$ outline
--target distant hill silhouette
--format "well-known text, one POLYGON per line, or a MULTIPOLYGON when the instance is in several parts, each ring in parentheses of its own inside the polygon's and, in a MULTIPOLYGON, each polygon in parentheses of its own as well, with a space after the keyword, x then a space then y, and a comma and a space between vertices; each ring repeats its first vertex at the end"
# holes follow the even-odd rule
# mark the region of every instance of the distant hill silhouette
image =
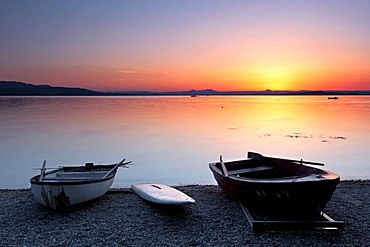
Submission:
POLYGON ((97 95, 101 95, 102 93, 97 92, 90 90, 79 88, 57 87, 53 87, 49 85, 37 85, 29 84, 21 82, 13 81, 0 81, 0 95, 19 96, 74 96, 97 95))
POLYGON ((212 89, 181 91, 162 92, 140 91, 129 91, 107 92, 101 92, 80 88, 59 87, 55 87, 48 85, 36 85, 14 81, 0 81, 0 96, 77 96, 149 96, 197 96, 220 95, 225 95, 229 96, 236 95, 370 95, 370 91, 364 91, 358 90, 352 91, 330 90, 311 91, 309 90, 291 91, 287 90, 279 91, 268 90, 262 91, 216 91, 212 89))

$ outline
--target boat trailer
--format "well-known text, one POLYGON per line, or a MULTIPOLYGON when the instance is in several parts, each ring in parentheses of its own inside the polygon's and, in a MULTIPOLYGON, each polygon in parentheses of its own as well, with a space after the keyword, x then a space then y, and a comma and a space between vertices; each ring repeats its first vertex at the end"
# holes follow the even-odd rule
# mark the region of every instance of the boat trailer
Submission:
POLYGON ((289 215, 272 213, 268 213, 264 212, 263 214, 252 208, 248 209, 247 205, 240 202, 241 207, 251 227, 254 232, 269 231, 307 231, 311 230, 326 231, 338 231, 344 228, 345 223, 342 221, 337 221, 328 216, 327 214, 322 211, 320 214, 308 217, 303 215, 297 214, 289 215))

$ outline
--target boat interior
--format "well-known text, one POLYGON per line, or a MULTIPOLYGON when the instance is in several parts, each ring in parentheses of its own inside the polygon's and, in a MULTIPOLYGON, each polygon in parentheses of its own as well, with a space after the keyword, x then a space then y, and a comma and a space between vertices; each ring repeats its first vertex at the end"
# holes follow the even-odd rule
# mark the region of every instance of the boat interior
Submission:
POLYGON ((52 173, 46 174, 45 175, 43 179, 48 181, 53 180, 59 180, 57 181, 64 180, 91 180, 103 178, 107 173, 107 171, 83 171, 79 172, 73 171, 73 172, 66 170, 60 170, 60 171, 52 173))
MULTIPOLYGON (((310 175, 314 174, 319 175, 323 175, 327 174, 326 171, 303 165, 299 163, 295 162, 290 162, 278 160, 259 160, 247 159, 245 160, 234 161, 228 162, 223 162, 226 168, 229 175, 240 177, 253 178, 280 178, 297 177, 301 177, 310 175)), ((217 162, 216 167, 222 171, 222 167, 221 162, 217 162)))

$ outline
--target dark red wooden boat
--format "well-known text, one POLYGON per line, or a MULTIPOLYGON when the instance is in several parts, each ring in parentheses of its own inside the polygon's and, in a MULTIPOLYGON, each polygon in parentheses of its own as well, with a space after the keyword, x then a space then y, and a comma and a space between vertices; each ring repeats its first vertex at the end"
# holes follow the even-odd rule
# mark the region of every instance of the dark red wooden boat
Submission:
POLYGON ((340 176, 332 172, 305 165, 303 164, 316 165, 324 165, 319 163, 300 160, 290 160, 277 158, 267 157, 257 153, 248 152, 248 159, 226 162, 222 162, 222 155, 219 162, 210 163, 209 166, 218 184, 225 193, 232 198, 252 206, 256 206, 267 209, 288 210, 297 210, 308 213, 320 213, 325 207, 340 180, 340 176))

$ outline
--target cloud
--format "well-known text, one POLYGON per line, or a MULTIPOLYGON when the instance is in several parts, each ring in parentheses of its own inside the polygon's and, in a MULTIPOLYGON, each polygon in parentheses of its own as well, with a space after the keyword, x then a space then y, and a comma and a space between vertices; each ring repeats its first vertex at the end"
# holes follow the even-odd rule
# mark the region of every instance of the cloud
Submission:
POLYGON ((101 73, 109 72, 107 70, 101 69, 93 69, 90 71, 94 72, 101 73))
POLYGON ((130 70, 119 70, 115 72, 126 74, 140 73, 141 72, 130 70))

